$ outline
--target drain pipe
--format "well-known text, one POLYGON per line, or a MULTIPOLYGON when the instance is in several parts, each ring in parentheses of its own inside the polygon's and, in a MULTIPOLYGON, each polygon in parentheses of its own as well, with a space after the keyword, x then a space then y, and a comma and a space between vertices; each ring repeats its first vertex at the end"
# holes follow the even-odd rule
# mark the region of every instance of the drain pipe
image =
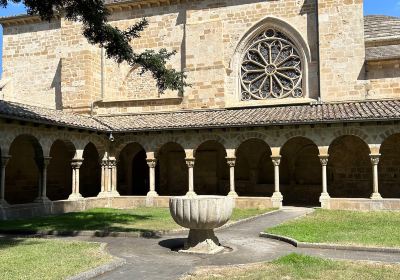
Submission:
POLYGON ((315 0, 316 17, 316 21, 317 45, 317 52, 318 68, 317 73, 318 77, 317 81, 318 87, 318 103, 321 104, 322 104, 322 102, 321 97, 322 99, 321 92, 321 73, 320 46, 320 33, 319 14, 319 4, 318 0, 315 0))
POLYGON ((100 99, 96 100, 91 103, 91 110, 90 115, 93 116, 94 106, 97 103, 103 101, 104 97, 105 89, 105 56, 104 49, 105 48, 101 47, 101 74, 101 80, 100 87, 101 85, 100 92, 101 94, 100 99))

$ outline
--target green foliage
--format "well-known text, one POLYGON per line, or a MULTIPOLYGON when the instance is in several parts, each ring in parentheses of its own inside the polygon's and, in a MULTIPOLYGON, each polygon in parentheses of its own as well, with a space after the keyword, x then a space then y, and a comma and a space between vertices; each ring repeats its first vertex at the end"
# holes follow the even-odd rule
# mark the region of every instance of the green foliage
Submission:
POLYGON ((108 22, 109 13, 102 0, 0 0, 0 6, 6 7, 9 2, 25 4, 30 15, 38 15, 44 20, 50 20, 57 14, 64 14, 66 19, 73 21, 80 21, 83 25, 83 34, 91 44, 97 45, 104 48, 108 58, 112 58, 119 63, 126 62, 132 67, 141 66, 142 73, 150 71, 157 82, 158 87, 161 92, 167 89, 176 90, 182 93, 185 87, 190 86, 186 81, 186 75, 182 72, 167 68, 166 65, 171 56, 175 55, 176 51, 170 52, 163 48, 158 51, 150 50, 146 50, 141 53, 135 53, 130 43, 134 39, 140 37, 140 32, 144 30, 148 25, 148 21, 144 18, 126 30, 120 30, 119 28, 111 26, 108 22))

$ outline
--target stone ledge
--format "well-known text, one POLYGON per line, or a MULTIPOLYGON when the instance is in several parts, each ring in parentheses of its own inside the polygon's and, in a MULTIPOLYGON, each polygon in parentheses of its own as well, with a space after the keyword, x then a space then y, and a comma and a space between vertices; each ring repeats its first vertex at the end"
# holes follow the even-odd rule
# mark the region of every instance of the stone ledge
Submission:
MULTIPOLYGON (((105 264, 89 270, 81 273, 77 275, 70 277, 67 278, 67 280, 82 280, 91 279, 98 276, 115 269, 126 264, 126 260, 121 258, 115 257, 112 258, 114 259, 110 262, 105 264)), ((107 245, 106 243, 101 243, 101 250, 104 252, 107 245)))
POLYGON ((380 247, 370 247, 366 246, 348 245, 333 244, 325 243, 318 243, 300 242, 295 239, 284 236, 277 235, 263 232, 259 234, 260 237, 272 239, 285 242, 299 248, 323 249, 339 250, 360 251, 372 252, 393 253, 400 253, 400 248, 380 247))

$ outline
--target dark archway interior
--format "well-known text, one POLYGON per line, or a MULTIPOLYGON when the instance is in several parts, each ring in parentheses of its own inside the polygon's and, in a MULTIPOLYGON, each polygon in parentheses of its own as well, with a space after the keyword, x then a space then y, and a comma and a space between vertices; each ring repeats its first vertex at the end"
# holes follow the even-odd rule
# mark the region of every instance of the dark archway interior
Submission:
POLYGON ((395 134, 386 139, 382 145, 380 150, 381 156, 379 166, 379 192, 383 198, 400 198, 400 134, 395 134))
POLYGON ((160 150, 157 157, 158 157, 157 169, 158 173, 156 184, 156 190, 159 195, 184 195, 188 190, 188 168, 185 161, 185 157, 186 157, 184 149, 180 145, 176 143, 166 143, 160 150))
POLYGON ((289 140, 281 149, 280 178, 280 190, 283 196, 283 205, 301 205, 314 206, 319 204, 319 198, 322 191, 322 170, 319 158, 319 151, 317 146, 309 139, 301 137, 297 137, 289 140))
POLYGON ((149 190, 149 168, 146 162, 146 152, 142 149, 133 157, 132 164, 131 175, 132 173, 132 185, 131 183, 132 191, 132 195, 146 195, 149 190))
POLYGON ((63 200, 68 198, 71 193, 72 189, 72 173, 71 162, 75 152, 73 148, 71 148, 64 142, 60 140, 56 140, 53 144, 51 148, 50 155, 51 159, 48 168, 47 172, 48 176, 47 183, 47 197, 51 200, 63 200))
POLYGON ((194 179, 194 191, 200 195, 227 195, 229 191, 229 171, 226 159, 226 155, 225 148, 219 143, 215 141, 207 141, 199 146, 195 154, 194 179))
POLYGON ((366 143, 356 136, 342 136, 334 141, 330 146, 329 151, 329 157, 327 173, 328 173, 328 191, 332 198, 369 198, 372 193, 372 168, 369 155, 370 151, 366 143))
POLYGON ((5 200, 11 204, 20 204, 33 202, 38 196, 40 180, 40 172, 43 153, 40 145, 34 136, 27 135, 21 135, 16 138, 11 145, 9 153, 11 157, 6 167, 5 190, 5 200))
POLYGON ((80 192, 83 197, 94 197, 98 195, 101 190, 101 171, 100 160, 98 152, 94 144, 90 143, 85 147, 83 155, 84 160, 80 169, 80 192))
POLYGON ((274 188, 274 171, 271 159, 271 151, 268 145, 261 140, 256 139, 252 139, 242 143, 239 147, 236 152, 235 179, 235 189, 239 196, 254 197, 267 197, 272 195, 274 188))

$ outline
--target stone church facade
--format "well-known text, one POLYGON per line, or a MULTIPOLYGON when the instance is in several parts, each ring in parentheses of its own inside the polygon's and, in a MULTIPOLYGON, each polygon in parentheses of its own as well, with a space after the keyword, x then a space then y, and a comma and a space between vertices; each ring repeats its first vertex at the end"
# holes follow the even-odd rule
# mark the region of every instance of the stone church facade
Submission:
POLYGON ((106 0, 111 24, 120 28, 127 28, 145 16, 150 25, 133 44, 135 51, 164 48, 177 51, 169 66, 186 72, 191 85, 182 92, 159 92, 150 74, 139 75, 140 69, 117 64, 106 58, 102 49, 89 44, 81 34, 81 24, 67 21, 61 14, 50 22, 43 22, 38 17, 22 15, 0 19, 4 29, 3 76, 0 85, 1 176, 0 193, 0 215, 1 219, 81 210, 93 207, 131 207, 147 205, 166 206, 171 195, 229 195, 235 197, 237 207, 280 207, 284 205, 312 205, 330 209, 389 210, 400 208, 400 18, 381 16, 363 16, 363 0, 221 0, 172 1, 162 0, 106 0))

